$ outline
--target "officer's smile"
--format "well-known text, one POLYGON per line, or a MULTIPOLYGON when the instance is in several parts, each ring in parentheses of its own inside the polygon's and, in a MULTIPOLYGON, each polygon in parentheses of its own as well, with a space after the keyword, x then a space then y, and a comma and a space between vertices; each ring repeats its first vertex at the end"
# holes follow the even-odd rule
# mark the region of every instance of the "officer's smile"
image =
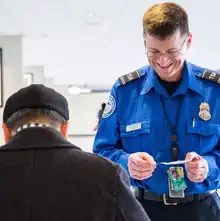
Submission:
POLYGON ((154 68, 155 66, 155 69, 158 73, 163 75, 164 74, 171 74, 175 68, 175 62, 171 62, 173 63, 169 63, 168 65, 158 64, 160 63, 155 63, 154 68))
POLYGON ((162 65, 158 63, 157 64, 158 66, 163 69, 167 69, 171 67, 173 64, 174 63, 171 63, 167 65, 162 65))

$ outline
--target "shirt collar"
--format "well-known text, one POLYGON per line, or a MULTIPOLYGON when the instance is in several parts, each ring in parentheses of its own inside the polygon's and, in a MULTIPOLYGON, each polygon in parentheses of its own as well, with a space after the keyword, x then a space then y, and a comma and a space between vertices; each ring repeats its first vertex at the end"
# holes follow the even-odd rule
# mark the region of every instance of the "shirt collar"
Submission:
MULTIPOLYGON (((179 87, 174 95, 177 94, 182 94, 186 93, 187 89, 189 89, 201 95, 203 95, 203 92, 199 84, 196 79, 195 73, 193 71, 190 63, 186 61, 184 61, 183 79, 179 87)), ((152 67, 153 66, 149 66, 149 68, 144 71, 147 71, 145 79, 143 82, 142 88, 140 94, 141 95, 147 94, 153 87, 157 93, 164 94, 166 93, 164 88, 160 84, 158 80, 156 75, 157 75, 155 71, 152 67)))
POLYGON ((155 87, 156 79, 156 75, 154 74, 156 74, 154 70, 150 65, 149 68, 144 71, 148 72, 146 74, 145 81, 144 79, 142 87, 141 92, 140 94, 142 95, 148 93, 151 89, 155 87))

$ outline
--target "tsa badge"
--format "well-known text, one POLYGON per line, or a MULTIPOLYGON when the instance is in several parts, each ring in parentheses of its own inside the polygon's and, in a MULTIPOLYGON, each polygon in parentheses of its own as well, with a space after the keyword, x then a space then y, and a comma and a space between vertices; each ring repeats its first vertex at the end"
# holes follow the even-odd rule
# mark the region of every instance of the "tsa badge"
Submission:
POLYGON ((201 103, 199 109, 200 107, 199 116, 202 120, 207 121, 211 119, 210 107, 208 103, 204 102, 201 103))

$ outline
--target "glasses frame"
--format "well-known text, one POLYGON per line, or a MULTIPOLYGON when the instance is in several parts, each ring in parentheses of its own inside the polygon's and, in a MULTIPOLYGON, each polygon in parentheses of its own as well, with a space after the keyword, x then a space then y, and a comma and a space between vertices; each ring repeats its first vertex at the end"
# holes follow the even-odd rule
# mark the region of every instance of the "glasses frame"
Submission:
POLYGON ((158 58, 162 56, 169 58, 171 58, 175 57, 180 54, 182 54, 182 50, 185 43, 188 37, 188 35, 187 35, 184 40, 182 44, 181 45, 180 49, 176 49, 174 52, 174 50, 169 52, 170 51, 165 52, 155 51, 148 51, 144 53, 148 56, 146 57, 153 58, 158 58))

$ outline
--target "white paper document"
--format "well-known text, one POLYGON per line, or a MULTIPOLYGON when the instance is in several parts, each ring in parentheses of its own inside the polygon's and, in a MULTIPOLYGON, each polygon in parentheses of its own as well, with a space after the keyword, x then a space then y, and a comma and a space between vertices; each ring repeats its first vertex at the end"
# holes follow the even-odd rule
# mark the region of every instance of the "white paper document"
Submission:
POLYGON ((157 163, 157 165, 161 164, 166 165, 173 165, 184 164, 191 161, 192 160, 178 160, 178 161, 164 162, 157 163))

